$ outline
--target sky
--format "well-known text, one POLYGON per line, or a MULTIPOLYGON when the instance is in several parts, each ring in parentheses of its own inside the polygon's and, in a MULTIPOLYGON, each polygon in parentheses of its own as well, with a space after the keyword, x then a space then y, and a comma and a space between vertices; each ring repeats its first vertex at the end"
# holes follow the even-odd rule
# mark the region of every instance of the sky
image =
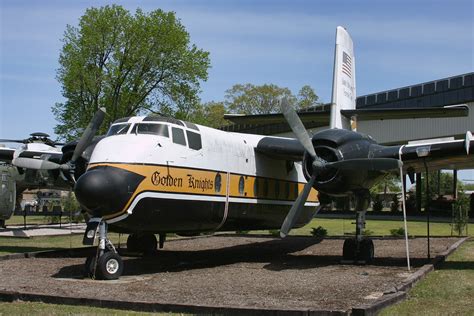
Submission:
POLYGON ((357 95, 363 95, 466 73, 474 70, 474 1, 452 0, 411 1, 406 0, 342 1, 261 0, 219 1, 192 0, 172 1, 100 1, 44 0, 40 1, 0 0, 0 138, 26 138, 30 132, 43 131, 55 137, 53 129, 56 122, 50 108, 57 102, 63 102, 61 86, 55 78, 65 25, 77 26, 79 19, 88 7, 118 4, 133 12, 138 8, 148 11, 160 8, 166 11, 174 11, 190 34, 191 42, 210 53, 211 64, 208 81, 202 83, 200 96, 203 102, 223 100, 226 90, 239 83, 265 84, 271 83, 290 88, 295 95, 301 87, 307 84, 313 87, 323 102, 330 102, 335 29, 339 25, 346 27, 354 40, 356 63, 357 95))

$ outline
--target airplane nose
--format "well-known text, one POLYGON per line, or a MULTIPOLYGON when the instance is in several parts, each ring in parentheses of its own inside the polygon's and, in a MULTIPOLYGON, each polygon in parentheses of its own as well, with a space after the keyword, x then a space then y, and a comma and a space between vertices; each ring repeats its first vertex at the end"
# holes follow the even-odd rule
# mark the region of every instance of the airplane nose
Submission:
POLYGON ((106 166, 104 167, 96 167, 85 172, 78 180, 74 189, 77 200, 87 212, 96 217, 101 217, 118 213, 123 209, 144 177, 135 173, 115 167, 106 166))

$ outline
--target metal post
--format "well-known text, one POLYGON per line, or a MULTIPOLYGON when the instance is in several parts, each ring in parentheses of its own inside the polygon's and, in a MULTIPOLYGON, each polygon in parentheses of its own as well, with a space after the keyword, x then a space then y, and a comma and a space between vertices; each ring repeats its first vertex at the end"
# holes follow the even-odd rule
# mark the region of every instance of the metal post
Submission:
POLYGON ((421 204, 422 196, 421 183, 422 185, 421 173, 416 173, 416 208, 418 213, 421 213, 421 204))
POLYGON ((453 170, 453 199, 456 200, 457 200, 458 196, 457 187, 457 170, 453 170))
POLYGON ((425 158, 423 161, 424 163, 425 168, 426 186, 426 203, 425 208, 427 219, 427 235, 428 259, 430 259, 431 258, 430 253, 430 203, 429 184, 429 174, 428 169, 425 158))
MULTIPOLYGON (((406 175, 403 174, 403 166, 401 165, 399 170, 400 176, 402 179, 402 206, 404 222, 405 239, 406 249, 407 267, 409 273, 411 271, 410 262, 409 252, 408 233, 407 225, 406 210, 406 175)), ((399 159, 401 163, 402 161, 402 151, 405 145, 402 145, 399 150, 399 159)))
POLYGON ((26 206, 23 213, 24 221, 24 229, 26 229, 26 215, 27 217, 26 212, 26 206))

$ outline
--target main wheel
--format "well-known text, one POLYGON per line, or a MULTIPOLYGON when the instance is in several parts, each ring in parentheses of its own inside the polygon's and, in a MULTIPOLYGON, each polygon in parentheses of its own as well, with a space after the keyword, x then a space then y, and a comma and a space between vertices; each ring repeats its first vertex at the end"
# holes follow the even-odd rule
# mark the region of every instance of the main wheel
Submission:
POLYGON ((355 238, 345 239, 343 246, 343 260, 348 260, 352 261, 356 259, 357 245, 355 238))
POLYGON ((364 260, 366 263, 370 263, 374 258, 374 245, 372 239, 365 239, 361 241, 360 248, 360 259, 364 260))
POLYGON ((146 233, 139 236, 140 247, 143 253, 146 254, 150 254, 154 253, 157 249, 157 240, 155 235, 150 233, 146 233))
POLYGON ((113 251, 109 251, 104 253, 103 255, 99 257, 97 265, 97 270, 100 274, 98 276, 102 279, 107 280, 111 280, 118 279, 122 275, 123 269, 123 262, 121 258, 118 254, 113 251))
POLYGON ((127 250, 131 252, 140 252, 139 247, 139 242, 136 234, 130 234, 127 239, 127 250))

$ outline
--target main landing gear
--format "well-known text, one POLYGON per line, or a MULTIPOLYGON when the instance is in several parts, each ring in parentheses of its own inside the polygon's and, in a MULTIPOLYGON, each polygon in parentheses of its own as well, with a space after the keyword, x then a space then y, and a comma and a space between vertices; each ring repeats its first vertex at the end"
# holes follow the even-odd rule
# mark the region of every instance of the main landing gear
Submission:
POLYGON ((369 205, 370 199, 369 191, 356 192, 355 199, 356 197, 356 234, 355 238, 346 239, 343 246, 343 261, 350 263, 370 263, 374 258, 374 245, 372 239, 363 236, 363 232, 365 228, 365 214, 369 205))
MULTIPOLYGON (((133 233, 128 236, 127 243, 127 250, 131 252, 140 253, 147 255, 155 253, 157 249, 158 242, 155 235, 151 233, 133 233)), ((159 248, 162 249, 166 238, 166 234, 159 234, 159 248)))
POLYGON ((123 272, 123 261, 112 243, 107 236, 107 223, 100 218, 92 218, 89 222, 83 240, 83 244, 88 245, 93 245, 95 240, 97 229, 99 230, 99 241, 96 253, 88 257, 85 263, 85 275, 93 279, 113 280, 119 278, 123 272))

